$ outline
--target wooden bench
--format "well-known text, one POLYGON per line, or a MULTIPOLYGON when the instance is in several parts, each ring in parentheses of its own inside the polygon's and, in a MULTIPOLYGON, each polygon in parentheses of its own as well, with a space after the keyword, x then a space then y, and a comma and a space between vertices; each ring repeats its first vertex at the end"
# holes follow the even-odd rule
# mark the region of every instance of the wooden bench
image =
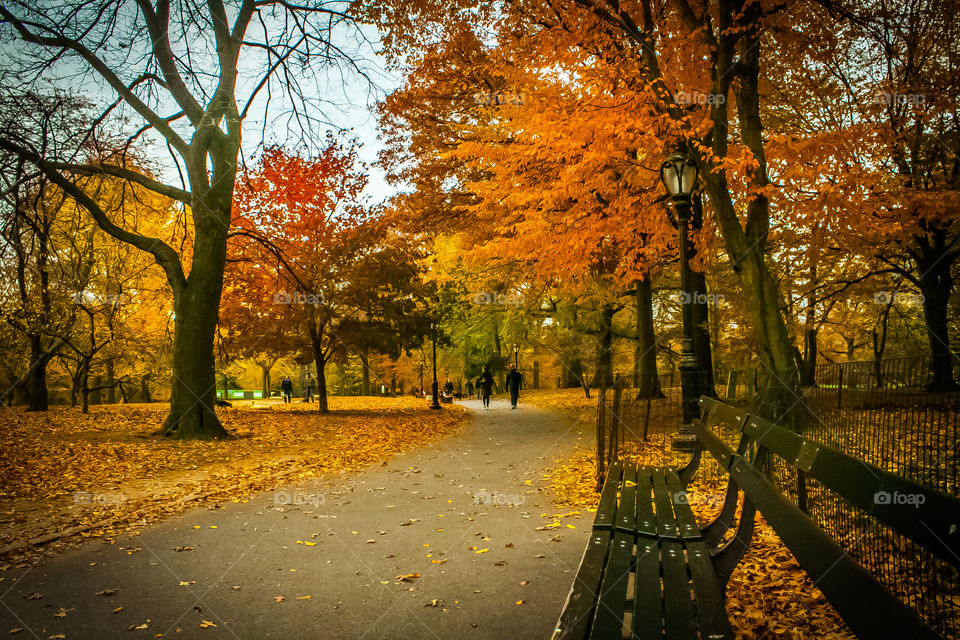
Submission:
POLYGON ((723 596, 727 582, 749 546, 756 512, 760 511, 804 569, 859 638, 940 638, 928 625, 884 587, 771 483, 764 473, 773 454, 799 473, 804 485, 812 479, 951 564, 960 566, 960 501, 884 471, 742 411, 707 398, 701 398, 703 419, 694 422, 698 445, 689 464, 681 469, 614 463, 603 486, 591 538, 553 636, 554 640, 577 638, 712 639, 732 638, 723 596), (699 466, 704 451, 712 455, 730 476, 723 505, 716 518, 701 528, 697 526, 684 489, 699 466), (876 496, 899 495, 922 496, 919 511, 885 503, 876 496), (734 451, 714 429, 723 426, 740 441, 734 451))

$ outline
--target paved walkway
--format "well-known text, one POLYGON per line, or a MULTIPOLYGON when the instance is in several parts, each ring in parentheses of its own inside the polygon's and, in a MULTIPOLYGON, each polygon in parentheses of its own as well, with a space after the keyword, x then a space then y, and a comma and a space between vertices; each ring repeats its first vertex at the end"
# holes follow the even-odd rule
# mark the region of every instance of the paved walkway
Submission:
POLYGON ((561 527, 536 531, 554 520, 540 515, 569 511, 553 508, 542 473, 577 442, 576 431, 567 419, 523 405, 515 412, 502 400, 485 412, 477 401, 467 401, 475 416, 463 433, 364 470, 306 482, 218 509, 191 511, 111 545, 88 545, 34 569, 10 569, 0 574, 0 636, 22 627, 16 638, 67 639, 147 638, 324 639, 471 639, 549 638, 571 584, 590 530, 592 514, 562 519, 561 527), (487 493, 494 504, 477 504, 487 493))

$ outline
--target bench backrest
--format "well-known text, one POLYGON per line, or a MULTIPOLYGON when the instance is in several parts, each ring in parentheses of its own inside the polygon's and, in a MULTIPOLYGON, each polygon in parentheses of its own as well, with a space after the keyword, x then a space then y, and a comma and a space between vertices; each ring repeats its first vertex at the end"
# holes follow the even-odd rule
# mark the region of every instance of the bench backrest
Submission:
POLYGON ((890 473, 770 422, 709 398, 701 398, 704 419, 694 423, 699 445, 713 456, 730 475, 731 482, 744 492, 745 502, 760 511, 807 572, 859 637, 939 637, 909 608, 892 595, 810 518, 774 486, 762 471, 769 456, 775 455, 806 478, 811 478, 896 532, 920 545, 950 564, 960 567, 960 500, 951 497, 890 473), (740 442, 736 452, 710 429, 722 423, 740 432, 740 442))

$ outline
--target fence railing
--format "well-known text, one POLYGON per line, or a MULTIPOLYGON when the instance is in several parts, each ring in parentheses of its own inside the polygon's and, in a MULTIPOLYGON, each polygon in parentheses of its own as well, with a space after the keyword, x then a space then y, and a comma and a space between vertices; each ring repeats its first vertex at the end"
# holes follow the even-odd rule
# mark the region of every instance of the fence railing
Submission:
MULTIPOLYGON (((823 365, 815 369, 815 385, 798 390, 795 405, 804 419, 798 423, 805 437, 953 497, 960 497, 960 392, 934 393, 926 391, 930 376, 929 357, 823 365)), ((767 472, 773 482, 818 524, 890 590, 917 609, 926 621, 945 638, 960 638, 960 570, 891 531, 870 514, 852 506, 813 480, 798 478, 795 469, 773 461, 767 472)), ((670 441, 681 422, 679 377, 661 376, 662 397, 639 398, 625 377, 619 376, 614 387, 599 392, 597 424, 598 477, 601 483, 610 462, 626 455, 639 455, 653 464, 683 464, 690 454, 671 451, 670 441)), ((716 381, 719 399, 738 406, 749 406, 755 394, 766 382, 766 375, 761 370, 733 373, 716 381)), ((727 478, 723 469, 707 460, 698 473, 721 483, 727 478)), ((718 434, 734 447, 739 434, 722 432, 718 434)))

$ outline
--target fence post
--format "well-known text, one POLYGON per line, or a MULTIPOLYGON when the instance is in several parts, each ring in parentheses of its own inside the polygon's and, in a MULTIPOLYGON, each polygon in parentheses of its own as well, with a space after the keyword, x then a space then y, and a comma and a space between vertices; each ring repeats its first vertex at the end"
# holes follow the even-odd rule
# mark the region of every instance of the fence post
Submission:
POLYGON ((844 379, 844 369, 842 365, 838 365, 838 372, 839 370, 838 379, 837 408, 838 412, 841 408, 842 404, 843 387, 844 379))
POLYGON ((624 386, 624 378, 620 373, 615 376, 614 393, 611 416, 610 454, 608 460, 613 461, 619 459, 619 447, 622 433, 621 428, 621 402, 624 386))
POLYGON ((607 388, 605 386, 600 388, 598 396, 597 437, 597 490, 600 491, 604 483, 606 470, 605 463, 605 405, 607 388))

